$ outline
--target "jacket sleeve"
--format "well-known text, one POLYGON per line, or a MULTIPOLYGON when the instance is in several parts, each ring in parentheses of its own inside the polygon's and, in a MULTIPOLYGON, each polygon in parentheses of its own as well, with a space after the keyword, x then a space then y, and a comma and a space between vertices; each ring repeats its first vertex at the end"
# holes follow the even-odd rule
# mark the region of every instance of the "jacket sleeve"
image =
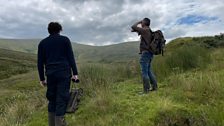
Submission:
POLYGON ((67 40, 67 54, 68 60, 73 72, 73 75, 78 75, 77 66, 76 65, 75 58, 73 52, 72 46, 70 40, 67 38, 66 42, 67 40))
POLYGON ((144 29, 140 27, 136 26, 140 23, 138 22, 136 22, 133 26, 132 24, 132 29, 137 32, 141 35, 144 31, 144 29))
POLYGON ((41 44, 39 44, 38 47, 38 52, 37 56, 38 54, 37 59, 38 59, 37 64, 38 70, 40 81, 41 81, 45 80, 44 73, 44 58, 43 49, 41 44))

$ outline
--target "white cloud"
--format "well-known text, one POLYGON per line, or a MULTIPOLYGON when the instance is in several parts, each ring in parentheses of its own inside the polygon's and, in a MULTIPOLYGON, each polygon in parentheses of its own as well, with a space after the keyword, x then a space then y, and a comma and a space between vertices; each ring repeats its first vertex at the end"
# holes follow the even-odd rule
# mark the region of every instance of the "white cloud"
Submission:
POLYGON ((140 20, 145 17, 149 17, 151 20, 151 25, 152 29, 163 29, 166 39, 169 40, 177 37, 211 35, 218 34, 224 30, 224 16, 222 12, 224 6, 224 2, 221 0, 205 0, 201 1, 191 0, 162 0, 158 1, 154 0, 112 0, 114 1, 106 0, 102 1, 96 0, 51 0, 0 0, 1 7, 0 16, 0 37, 23 38, 42 38, 48 35, 46 28, 48 23, 51 21, 59 21, 63 26, 63 34, 68 35, 72 41, 79 42, 84 44, 99 45, 104 45, 128 41, 138 40, 139 38, 135 33, 131 33, 130 30, 131 25, 136 21, 140 20), (200 22, 189 24, 178 24, 178 20, 188 16, 189 15, 196 15, 206 17, 214 17, 217 19, 205 22, 200 22))

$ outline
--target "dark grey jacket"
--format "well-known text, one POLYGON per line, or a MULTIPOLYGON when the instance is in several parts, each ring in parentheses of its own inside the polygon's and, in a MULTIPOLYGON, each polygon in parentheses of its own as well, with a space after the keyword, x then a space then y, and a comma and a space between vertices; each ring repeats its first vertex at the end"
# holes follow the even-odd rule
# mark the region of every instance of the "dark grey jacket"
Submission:
POLYGON ((152 32, 150 28, 143 28, 137 27, 138 23, 135 23, 132 27, 133 30, 137 32, 140 36, 141 37, 140 40, 140 53, 142 53, 144 51, 148 51, 152 52, 152 49, 150 48, 150 44, 152 41, 152 32))

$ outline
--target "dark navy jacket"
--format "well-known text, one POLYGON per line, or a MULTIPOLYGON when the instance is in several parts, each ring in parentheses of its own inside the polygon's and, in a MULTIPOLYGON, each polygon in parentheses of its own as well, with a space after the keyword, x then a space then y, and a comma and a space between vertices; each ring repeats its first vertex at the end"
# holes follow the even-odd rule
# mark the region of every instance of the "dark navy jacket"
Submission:
POLYGON ((49 75, 56 72, 66 70, 71 70, 72 68, 73 74, 74 75, 78 75, 77 69, 73 52, 70 40, 66 37, 58 34, 53 34, 46 38, 41 41, 38 46, 38 63, 37 63, 39 75, 41 81, 45 80, 44 71, 44 66, 46 71, 45 70, 46 75, 49 75))

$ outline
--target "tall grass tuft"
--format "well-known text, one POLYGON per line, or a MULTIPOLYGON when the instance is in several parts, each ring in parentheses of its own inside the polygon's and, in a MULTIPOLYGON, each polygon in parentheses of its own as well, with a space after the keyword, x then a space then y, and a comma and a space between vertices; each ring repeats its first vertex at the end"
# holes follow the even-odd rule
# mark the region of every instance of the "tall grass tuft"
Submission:
POLYGON ((183 47, 178 49, 171 54, 173 55, 168 56, 166 60, 166 62, 169 68, 173 69, 177 68, 182 71, 184 71, 195 68, 202 68, 206 66, 206 65, 210 60, 209 51, 201 47, 197 46, 183 46, 183 47))
POLYGON ((185 45, 173 51, 171 54, 163 56, 164 57, 156 57, 154 61, 153 62, 153 69, 158 77, 160 81, 161 81, 168 76, 175 74, 186 72, 186 71, 194 69, 204 69, 211 61, 210 51, 206 50, 204 47, 188 45, 185 45))
POLYGON ((80 71, 80 75, 81 85, 88 91, 93 93, 94 91, 101 90, 105 90, 109 89, 112 84, 118 82, 123 81, 132 77, 135 76, 135 72, 133 71, 132 70, 131 66, 124 64, 108 65, 107 63, 106 65, 100 64, 90 64, 86 65, 81 65, 79 71, 80 71))
POLYGON ((46 101, 46 99, 44 97, 44 93, 41 91, 28 91, 30 92, 17 93, 12 97, 5 101, 8 101, 1 105, 1 108, 2 110, 0 114, 0 126, 20 126, 25 125, 35 111, 38 110, 45 108, 47 104, 46 101))

